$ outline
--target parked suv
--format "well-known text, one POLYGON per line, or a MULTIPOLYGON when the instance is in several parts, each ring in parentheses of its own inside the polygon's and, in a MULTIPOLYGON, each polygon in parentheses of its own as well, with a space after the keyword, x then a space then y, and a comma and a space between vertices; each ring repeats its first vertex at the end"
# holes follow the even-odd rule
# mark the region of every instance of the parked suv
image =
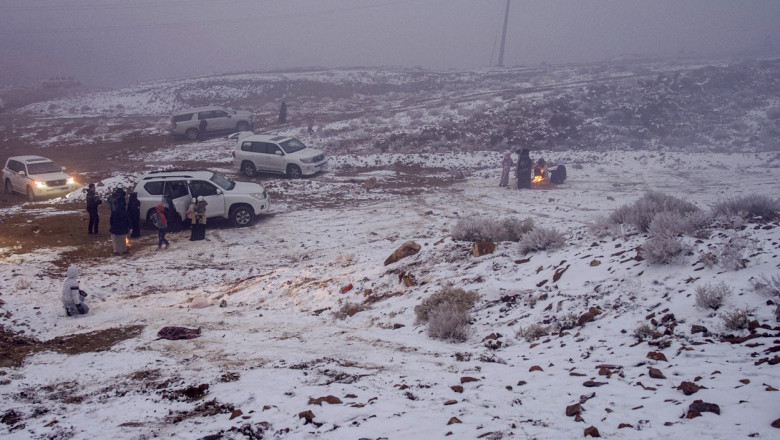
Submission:
POLYGON ((294 138, 285 136, 255 135, 239 139, 233 153, 233 165, 241 170, 245 175, 250 177, 254 176, 259 172, 267 172, 285 174, 292 178, 299 178, 306 175, 312 175, 327 168, 328 160, 321 150, 306 147, 302 142, 294 138))
POLYGON ((252 130, 252 116, 250 112, 246 111, 239 111, 217 106, 203 107, 186 109, 174 113, 171 118, 171 133, 175 136, 184 136, 190 140, 196 140, 199 136, 199 128, 201 119, 207 121, 206 133, 220 133, 252 130))
POLYGON ((1 173, 6 192, 10 194, 17 192, 25 195, 30 202, 40 197, 64 195, 77 189, 77 185, 73 177, 65 173, 65 169, 53 161, 44 157, 28 155, 12 157, 8 159, 1 173))
POLYGON ((206 218, 222 217, 230 220, 234 226, 244 227, 250 225, 257 214, 267 212, 270 208, 270 199, 264 187, 255 183, 233 181, 207 170, 183 170, 181 171, 159 171, 147 173, 141 177, 135 188, 141 205, 141 213, 145 215, 147 224, 151 224, 151 216, 157 205, 164 204, 164 200, 169 196, 182 219, 186 219, 186 212, 193 198, 203 196, 207 203, 206 218))

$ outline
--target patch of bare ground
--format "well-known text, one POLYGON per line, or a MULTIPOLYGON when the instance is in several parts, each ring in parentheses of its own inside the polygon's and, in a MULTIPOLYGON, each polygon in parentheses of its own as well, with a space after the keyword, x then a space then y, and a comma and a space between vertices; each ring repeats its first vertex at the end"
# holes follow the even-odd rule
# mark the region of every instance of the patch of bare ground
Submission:
POLYGON ((16 333, 0 325, 0 367, 5 368, 20 367, 27 356, 47 350, 70 355, 93 352, 106 351, 122 341, 136 337, 142 332, 144 326, 137 325, 133 326, 113 328, 85 333, 62 336, 46 341, 40 341, 35 338, 16 333))

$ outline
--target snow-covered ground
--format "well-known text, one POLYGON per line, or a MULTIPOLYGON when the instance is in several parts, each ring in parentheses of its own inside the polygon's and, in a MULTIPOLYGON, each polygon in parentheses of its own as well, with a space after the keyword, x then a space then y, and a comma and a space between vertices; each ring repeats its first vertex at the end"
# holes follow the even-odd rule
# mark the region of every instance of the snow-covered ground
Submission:
MULTIPOLYGON (((106 350, 71 355, 48 351, 30 355, 21 367, 0 369, 0 432, 4 438, 144 439, 259 438, 322 439, 525 438, 549 439, 578 438, 592 425, 606 438, 776 438, 780 430, 769 426, 779 415, 780 366, 758 360, 775 357, 779 337, 773 306, 752 287, 751 280, 778 275, 780 247, 777 222, 734 230, 714 230, 705 238, 683 237, 693 250, 679 264, 655 265, 635 257, 646 234, 596 237, 587 226, 652 190, 684 199, 706 209, 728 198, 759 194, 776 196, 780 181, 780 164, 772 154, 691 154, 648 151, 536 153, 552 161, 566 157, 570 177, 563 185, 527 190, 498 188, 500 153, 336 156, 328 173, 306 180, 269 179, 264 182, 276 204, 272 213, 245 229, 209 228, 206 241, 189 242, 187 232, 172 234, 171 249, 155 251, 156 238, 147 230, 129 256, 95 259, 82 264, 82 282, 91 310, 87 316, 66 319, 59 298, 62 279, 52 264, 66 249, 55 248, 18 255, 0 249, 1 324, 40 340, 113 328, 143 326, 139 334, 106 350), (474 258, 470 243, 453 241, 451 232, 458 219, 474 217, 533 219, 536 227, 555 228, 567 238, 561 249, 522 254, 517 242, 499 242, 494 253, 474 258), (454 343, 429 338, 426 325, 416 323, 415 305, 447 285, 479 293, 466 342, 454 343), (702 264, 702 256, 736 235, 751 244, 744 270, 702 264), (757 332, 768 335, 737 344, 721 341, 722 334, 749 335, 723 328, 723 315, 745 306, 764 328, 757 332), (524 329, 578 318, 594 306, 602 312, 583 325, 530 341, 516 335, 524 329), (696 287, 722 281, 734 292, 718 312, 696 308, 696 287), (203 329, 201 338, 173 341, 156 338, 165 325, 203 329), (410 240, 422 246, 419 253, 388 265, 382 263, 398 247, 410 240), (717 404, 720 411, 689 419, 684 417, 694 400, 717 404), (639 343, 633 333, 644 324, 662 333, 673 324, 667 336, 639 343), (691 396, 676 389, 685 380, 704 387, 691 396), (581 402, 581 422, 566 414, 567 407, 581 402), (415 186, 420 177, 439 178, 440 185, 415 186), (404 285, 402 274, 413 274, 417 285, 404 285), (667 361, 648 359, 650 352, 662 352, 667 361), (692 325, 706 326, 710 333, 692 333, 692 325), (660 370, 664 378, 649 377, 650 367, 660 370), (340 312, 361 303, 352 317, 340 312)), ((216 141, 188 153, 230 171, 228 148, 216 141), (209 157, 209 145, 224 150, 209 157)), ((149 163, 188 159, 162 151, 148 155, 149 163)))

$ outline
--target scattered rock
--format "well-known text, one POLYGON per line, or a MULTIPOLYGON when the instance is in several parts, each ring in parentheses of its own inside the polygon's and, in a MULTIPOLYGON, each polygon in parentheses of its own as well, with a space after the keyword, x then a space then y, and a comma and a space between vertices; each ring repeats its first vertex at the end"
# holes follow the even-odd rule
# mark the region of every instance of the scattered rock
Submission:
POLYGON ((647 354, 647 358, 652 360, 659 361, 663 361, 668 362, 667 358, 666 357, 663 353, 659 352, 650 352, 647 354))
POLYGON ((462 421, 456 417, 451 417, 448 422, 447 425, 458 424, 462 423, 462 421))
POLYGON ((315 416, 313 412, 311 410, 307 410, 298 414, 298 417, 303 419, 305 420, 304 424, 307 424, 312 423, 315 416))
POLYGON ((700 416, 702 412, 711 412, 720 415, 720 409, 717 404, 705 402, 701 400, 696 400, 690 405, 688 410, 684 418, 691 419, 700 416))
POLYGON ((459 401, 452 399, 454 400, 448 400, 444 402, 444 404, 445 406, 457 404, 458 402, 459 401))
POLYGON ((584 430, 584 436, 587 437, 589 436, 594 437, 600 437, 600 434, 597 428, 593 426, 590 426, 584 430))
POLYGON ((472 247, 472 256, 477 257, 494 253, 496 248, 496 244, 490 241, 480 241, 474 243, 472 247))
POLYGON ((699 325, 692 325, 691 329, 691 333, 694 334, 701 333, 706 334, 708 333, 708 329, 706 327, 699 325))
POLYGON ((682 391, 686 395, 691 395, 695 393, 700 389, 704 387, 702 387, 692 382, 684 381, 677 387, 677 389, 682 391))
POLYGON ((590 262, 590 266, 593 267, 599 266, 601 263, 601 261, 597 259, 595 259, 590 262))
POLYGON ((780 429, 780 418, 779 418, 775 420, 771 423, 771 427, 780 429))
POLYGON ((463 384, 465 383, 479 381, 479 379, 473 377, 469 377, 467 376, 465 377, 461 377, 460 381, 462 385, 463 384))
POLYGON ((580 414, 583 410, 582 406, 578 403, 579 404, 575 404, 567 406, 565 411, 566 415, 567 416, 571 417, 580 414))
POLYGON ((220 301, 219 306, 221 308, 225 308, 227 307, 227 303, 224 299, 220 301))
POLYGON ((542 372, 544 371, 541 366, 535 365, 531 367, 530 366, 529 372, 539 371, 542 372))
POLYGON ((408 241, 402 245, 387 258, 384 262, 385 266, 396 262, 404 258, 417 254, 420 250, 421 246, 413 241, 408 241))
POLYGON ((578 325, 581 326, 588 322, 593 321, 597 315, 601 313, 601 311, 595 307, 591 307, 588 312, 585 313, 579 317, 578 321, 578 325))
POLYGON ((455 385, 450 387, 454 392, 459 393, 463 393, 464 389, 463 386, 459 385, 455 385))
POLYGON ((228 419, 232 420, 243 415, 243 412, 239 409, 237 409, 232 412, 230 418, 228 419))
POLYGON ((321 397, 314 399, 315 398, 310 398, 308 402, 311 406, 311 404, 322 405, 322 402, 325 402, 329 404, 339 404, 343 402, 338 398, 337 397, 332 395, 328 395, 328 396, 321 397))
POLYGON ((628 428, 632 428, 633 430, 633 426, 632 424, 624 423, 620 423, 618 427, 618 429, 628 428))
POLYGON ((664 375, 659 369, 651 367, 647 367, 649 368, 649 375, 651 378, 658 379, 667 379, 664 375))
POLYGON ((583 386, 588 387, 598 387, 609 384, 607 383, 609 382, 598 382, 589 380, 583 383, 583 386))

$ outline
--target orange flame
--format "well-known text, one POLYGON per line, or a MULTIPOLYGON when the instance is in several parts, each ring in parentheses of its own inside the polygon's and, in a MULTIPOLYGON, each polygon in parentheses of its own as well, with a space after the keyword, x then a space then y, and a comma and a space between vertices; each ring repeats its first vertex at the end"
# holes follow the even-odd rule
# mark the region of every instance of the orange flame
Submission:
POLYGON ((125 236, 125 243, 127 248, 131 247, 130 241, 128 237, 129 236, 125 236))

